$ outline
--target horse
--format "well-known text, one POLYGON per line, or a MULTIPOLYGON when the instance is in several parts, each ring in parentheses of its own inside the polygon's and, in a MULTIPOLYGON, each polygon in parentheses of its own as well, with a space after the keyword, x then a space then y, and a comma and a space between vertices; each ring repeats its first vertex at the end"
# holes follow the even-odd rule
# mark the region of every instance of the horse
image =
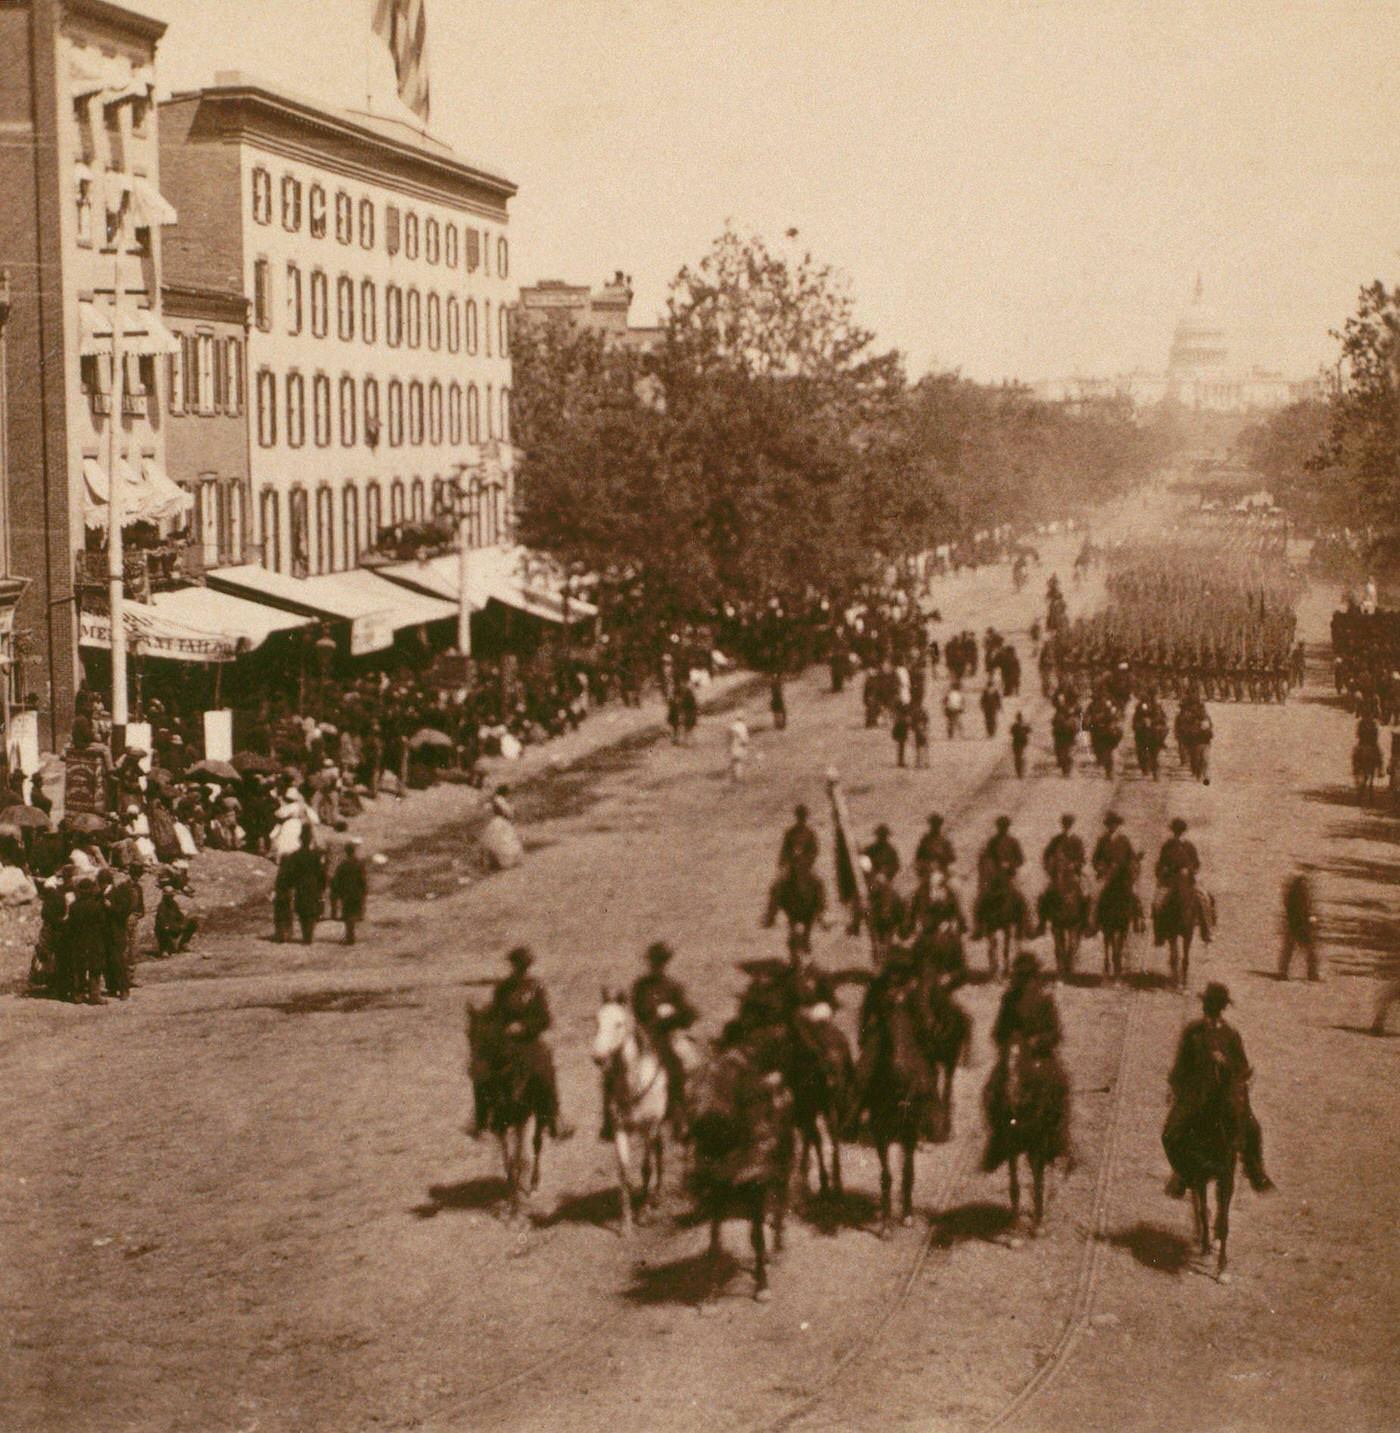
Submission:
POLYGON ((1154 907, 1153 916, 1155 940, 1158 945, 1165 943, 1169 946, 1171 975, 1174 983, 1183 987, 1188 983, 1190 954, 1196 930, 1206 934, 1214 922, 1213 901, 1199 889, 1189 871, 1179 871, 1165 887, 1154 907))
POLYGON ((892 1216, 892 1175, 889 1149, 897 1143, 901 1149, 901 1224, 906 1227, 913 1223, 912 1205, 916 1151, 929 1105, 937 1099, 937 1075, 927 1056, 914 1001, 920 997, 916 987, 904 998, 886 999, 863 1035, 878 1042, 865 1099, 871 1135, 875 1143, 881 1170, 881 1218, 878 1237, 887 1238, 892 1216))
POLYGON ((852 1060, 845 1036, 826 1014, 814 1019, 799 1012, 792 1017, 790 1044, 783 1060, 783 1072, 793 1099, 793 1122, 801 1140, 799 1168, 802 1189, 806 1192, 812 1155, 816 1157, 819 1195, 843 1195, 840 1139, 852 1093, 852 1060))
POLYGON ((637 1213, 640 1219, 656 1204, 663 1179, 664 1130, 669 1098, 669 1080, 665 1066, 644 1029, 636 1022, 623 993, 611 994, 604 989, 597 1017, 592 1056, 602 1075, 602 1092, 606 1126, 610 1129, 617 1163, 621 1204, 621 1233, 625 1238, 633 1233, 633 1188, 630 1175, 631 1137, 636 1136, 641 1148, 641 1170, 637 1213))
POLYGON ((1038 1232, 1044 1217, 1044 1178, 1046 1167, 1058 1157, 1069 1154, 1063 1138, 1067 1122, 1068 1087, 1052 1053, 1039 1047, 1038 1042, 1018 1039, 1007 1049, 989 1079, 983 1099, 992 1136, 982 1166, 986 1174, 1007 1163, 1013 1223, 1019 1220, 1021 1193, 1018 1162, 1024 1156, 1031 1172, 1033 1200, 1032 1235, 1038 1232))
POLYGON ((1104 950, 1104 974, 1110 980, 1123 976, 1128 933, 1132 930, 1142 928, 1142 910, 1135 886, 1142 857, 1135 855, 1132 861, 1115 867, 1106 874, 1095 905, 1095 922, 1102 937, 1104 950))
POLYGON ((1047 924, 1052 932, 1056 965, 1061 977, 1073 974, 1074 964, 1090 913, 1089 904, 1078 869, 1065 859, 1053 862, 1049 886, 1041 901, 1042 930, 1047 924))
POLYGON ((511 1215, 518 1214, 522 1199, 535 1192, 540 1185, 542 1145, 554 1096, 530 1049, 509 1039, 485 1011, 468 1003, 468 1037, 472 1078, 480 1091, 484 1124, 500 1138, 511 1215))
POLYGON ((791 954, 810 954, 812 928, 823 916, 826 903, 825 887, 820 877, 811 868, 794 868, 788 870, 774 885, 770 903, 783 913, 788 923, 788 949, 791 954))
POLYGON ((1212 1253, 1212 1234, 1208 1200, 1209 1184, 1215 1183, 1216 1195, 1215 1240, 1218 1244, 1216 1273, 1219 1278, 1226 1272, 1229 1217, 1238 1159, 1243 1146, 1245 1119, 1239 1079, 1221 1060, 1204 1061, 1196 1073, 1196 1087, 1177 1095, 1182 1104, 1169 1118, 1163 1133, 1163 1145, 1174 1173, 1191 1196, 1195 1228, 1203 1257, 1212 1253))
POLYGON ((1359 798, 1363 804, 1369 804, 1373 795, 1377 778, 1384 766, 1384 760, 1378 745, 1358 740, 1352 751, 1352 772, 1359 798))
POLYGON ((1004 870, 989 868, 981 872, 982 886, 976 900, 976 921, 978 929, 987 941, 989 970, 993 977, 998 976, 998 956, 1000 952, 1000 973, 1002 977, 1009 975, 1010 964, 1017 952, 1018 941, 1026 926, 1026 902, 1013 880, 1004 870))
POLYGON ((699 1069, 690 1084, 691 1114, 689 1132, 694 1152, 691 1183, 700 1211, 710 1224, 709 1252, 713 1261, 721 1254, 721 1222, 735 1212, 749 1223, 755 1263, 755 1299, 765 1301, 770 1297, 766 1224, 771 1219, 774 1228, 773 1257, 781 1253, 794 1151, 793 1099, 780 1071, 741 1047, 722 1051, 699 1069))

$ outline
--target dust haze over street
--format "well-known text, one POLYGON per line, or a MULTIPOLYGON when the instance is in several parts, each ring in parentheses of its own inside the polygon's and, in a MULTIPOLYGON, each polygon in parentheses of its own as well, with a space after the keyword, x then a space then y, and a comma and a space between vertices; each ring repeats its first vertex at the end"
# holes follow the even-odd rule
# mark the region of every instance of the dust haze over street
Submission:
MULTIPOLYGON (((732 690, 755 732, 755 763, 737 789, 725 781, 724 717, 705 715, 692 748, 590 724, 519 792, 526 864, 485 880, 460 878, 476 796, 448 786, 369 816, 365 839, 388 855, 360 946, 272 947, 255 878, 198 955, 142 968, 141 999, 100 1011, 4 997, 3 1096, 8 1140, 0 1182, 6 1426, 25 1429, 690 1428, 985 1427, 1002 1418, 1026 1428, 1388 1428, 1396 1347, 1396 1041, 1367 1036, 1377 977, 1395 962, 1400 862, 1394 819, 1357 806, 1348 784, 1349 718, 1333 701, 1325 649, 1335 590, 1314 584, 1299 605, 1309 682, 1284 705, 1216 703, 1213 783, 1194 783, 1171 754, 1158 784, 1128 767, 1111 783, 1081 754, 1072 780, 1057 775, 1030 661, 1023 707, 1034 729, 1028 779, 1015 780, 1004 738, 934 739, 927 771, 896 769, 888 729, 864 730, 857 691, 834 695, 815 669, 790 686, 788 731, 769 731, 765 693, 741 679, 732 690), (1214 943, 1193 953, 1190 993, 1165 988, 1165 952, 1133 936, 1130 967, 1158 978, 1101 986, 1099 944, 1085 941, 1076 982, 1056 988, 1074 1097, 1075 1168, 1053 1173, 1042 1238, 1010 1236, 1004 1176, 978 1173, 994 984, 964 992, 976 1025, 970 1062, 957 1073, 953 1140, 919 1151, 915 1227, 873 1238, 874 1152, 848 1146, 844 1205, 798 1204, 769 1305, 753 1303, 740 1226, 726 1227, 727 1262, 715 1284, 704 1263, 705 1229, 686 1225, 674 1157, 663 1210, 630 1247, 620 1240, 612 1151, 596 1139, 599 1082, 588 1052, 600 987, 630 982, 647 942, 664 937, 711 1037, 733 1009, 740 960, 781 951, 781 935, 757 928, 780 832, 798 799, 821 813, 822 874, 831 877, 823 775, 840 770, 859 840, 885 820, 907 861, 928 811, 945 812, 963 880, 999 812, 1034 853, 1069 811, 1089 838, 1111 804, 1139 848, 1155 852, 1173 815, 1187 818, 1221 915, 1214 943), (1179 1032, 1206 980, 1226 981, 1249 1052, 1275 1193, 1236 1195, 1228 1285, 1194 1268, 1187 1206, 1163 1195, 1166 1075, 1179 1032), (554 1007, 553 1043, 573 1141, 546 1145, 543 1186, 522 1223, 500 1217, 500 1155, 493 1142, 467 1143, 464 1015, 517 941, 533 946, 554 1007), (1276 982, 1281 883, 1300 861, 1313 867, 1323 929, 1323 983, 1276 982)), ((1020 595, 999 564, 938 582, 943 631, 999 626, 1026 658, 1049 572, 1067 578, 1072 545, 1054 539, 1020 595)), ((815 937, 815 959, 836 968, 868 959, 840 922, 815 937)), ((1161 530, 1156 499, 1105 516, 1096 535, 1161 530)), ((1101 600, 1094 576, 1066 591, 1076 615, 1101 600)))

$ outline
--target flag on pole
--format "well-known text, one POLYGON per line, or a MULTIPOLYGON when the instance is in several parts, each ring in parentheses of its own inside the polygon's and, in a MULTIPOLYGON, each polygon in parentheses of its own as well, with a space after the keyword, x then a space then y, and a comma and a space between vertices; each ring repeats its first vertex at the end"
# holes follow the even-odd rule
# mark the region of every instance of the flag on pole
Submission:
POLYGON ((429 81, 426 48, 426 27, 425 0, 376 0, 372 29, 386 44, 394 63, 399 97, 407 107, 419 115, 425 126, 429 121, 429 81))

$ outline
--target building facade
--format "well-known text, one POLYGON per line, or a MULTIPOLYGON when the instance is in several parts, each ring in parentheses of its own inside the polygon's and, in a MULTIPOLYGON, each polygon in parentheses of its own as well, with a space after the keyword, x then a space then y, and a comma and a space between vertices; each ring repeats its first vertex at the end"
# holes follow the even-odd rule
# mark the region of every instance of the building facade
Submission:
MULTIPOLYGON (((162 164, 181 222, 168 238, 165 276, 172 285, 240 293, 252 307, 246 357, 250 536, 265 567, 294 577, 351 569, 389 530, 445 520, 455 475, 511 435, 508 203, 516 187, 407 126, 375 117, 330 110, 238 74, 220 74, 211 88, 174 96, 162 106, 162 164)), ((473 524, 474 540, 485 546, 507 540, 512 493, 502 484, 491 509, 473 524)))
POLYGON ((5 430, 10 544, 14 570, 30 580, 16 616, 23 686, 40 707, 46 744, 59 745, 66 735, 77 672, 77 599, 80 557, 105 543, 106 507, 113 463, 120 477, 128 519, 158 524, 179 516, 164 474, 164 420, 159 394, 161 361, 173 344, 160 316, 161 231, 175 216, 161 195, 153 65, 164 24, 102 0, 0 0, 0 121, 10 141, 0 148, 0 266, 15 275, 6 334, 5 430), (115 381, 114 358, 120 353, 120 383, 115 381))
POLYGON ((191 497, 190 539, 202 568, 243 563, 247 554, 250 501, 245 359, 250 305, 241 293, 165 285, 162 289, 162 312, 179 348, 169 356, 164 398, 167 410, 166 459, 168 476, 191 497))
POLYGON ((519 312, 524 320, 562 319, 575 327, 604 334, 608 341, 644 351, 660 342, 662 331, 658 326, 637 326, 630 323, 633 290, 630 276, 616 270, 611 280, 596 288, 553 280, 541 280, 536 285, 520 287, 519 312))

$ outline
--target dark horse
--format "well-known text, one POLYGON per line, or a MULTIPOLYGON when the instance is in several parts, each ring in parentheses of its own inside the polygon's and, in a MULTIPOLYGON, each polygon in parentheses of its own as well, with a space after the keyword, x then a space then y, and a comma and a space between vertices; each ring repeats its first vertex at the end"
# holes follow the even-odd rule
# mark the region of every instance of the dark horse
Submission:
POLYGON ((1214 921, 1213 902, 1197 886, 1190 872, 1182 871, 1177 873, 1165 888, 1154 907, 1153 918, 1156 944, 1168 944, 1172 981, 1183 987, 1188 983, 1190 955, 1194 937, 1198 930, 1207 938, 1214 921))
POLYGON ((551 1087, 530 1047, 509 1039, 485 1013, 469 1003, 467 1008, 470 1074, 480 1093, 479 1107, 484 1128, 488 1128, 500 1138, 511 1212, 518 1212, 523 1196, 539 1189, 542 1145, 553 1102, 551 1087), (533 1149, 532 1164, 527 1154, 527 1146, 533 1149), (527 1129, 533 1120, 533 1130, 527 1140, 527 1129), (527 1163, 531 1166, 527 1182, 527 1163))
POLYGON ((1129 931, 1143 929, 1142 910, 1136 887, 1141 858, 1136 854, 1130 862, 1125 862, 1106 872, 1095 906, 1095 922, 1103 940, 1105 976, 1112 980, 1124 975, 1126 950, 1129 931))
POLYGON ((975 908, 977 928, 987 941, 989 972, 994 977, 1008 975, 1011 963, 1017 952, 1019 937, 1025 933, 1027 922, 1027 903, 1012 875, 990 860, 984 860, 979 871, 980 886, 975 908))
POLYGON ((710 1224, 710 1253, 719 1257, 722 1220, 735 1215, 748 1221, 755 1260, 755 1298, 763 1301, 769 1297, 766 1221, 774 1222, 773 1255, 781 1253, 794 1150, 793 1100, 777 1062, 740 1046, 719 1053, 691 1078, 687 1096, 691 1107, 689 1135, 695 1149, 691 1183, 700 1211, 710 1224))
POLYGON ((770 917, 765 923, 770 923, 773 909, 781 910, 788 922, 788 948, 791 953, 810 953, 812 928, 824 915, 826 900, 824 883, 813 870, 799 868, 790 870, 775 882, 770 898, 770 917))
POLYGON ((1090 909, 1080 874, 1069 861, 1061 860, 1053 863, 1049 886, 1041 899, 1040 910, 1043 928, 1047 924, 1052 932, 1056 965, 1061 976, 1071 976, 1082 938, 1089 919, 1090 909))
POLYGON ((1213 1245, 1208 1200, 1208 1187, 1213 1181, 1216 1188, 1216 1213, 1213 1230, 1217 1248, 1217 1277, 1226 1273, 1229 1217, 1238 1160, 1243 1146, 1246 1117, 1244 1079, 1221 1060, 1206 1060, 1195 1065, 1190 1085, 1178 1091, 1177 1104, 1163 1134, 1163 1144, 1173 1170, 1191 1196, 1195 1227, 1203 1257, 1211 1253, 1213 1245))
POLYGON ((1016 1040, 1007 1048, 988 1082, 983 1100, 992 1135, 982 1167, 989 1174, 1003 1162, 1007 1163, 1013 1220, 1020 1219, 1019 1159, 1024 1155, 1030 1167, 1033 1190, 1033 1234, 1039 1231, 1044 1212, 1044 1176, 1047 1166, 1058 1157, 1068 1154, 1064 1133, 1068 1126, 1068 1087, 1055 1055, 1038 1041, 1016 1040))
POLYGON ((853 1068, 849 1046, 843 1033, 830 1019, 813 1020, 799 1012, 792 1016, 789 1048, 783 1058, 783 1072, 792 1096, 794 1125, 801 1138, 800 1166, 802 1186, 806 1190, 811 1157, 815 1151, 820 1194, 843 1195, 840 1141, 851 1097, 853 1068))

